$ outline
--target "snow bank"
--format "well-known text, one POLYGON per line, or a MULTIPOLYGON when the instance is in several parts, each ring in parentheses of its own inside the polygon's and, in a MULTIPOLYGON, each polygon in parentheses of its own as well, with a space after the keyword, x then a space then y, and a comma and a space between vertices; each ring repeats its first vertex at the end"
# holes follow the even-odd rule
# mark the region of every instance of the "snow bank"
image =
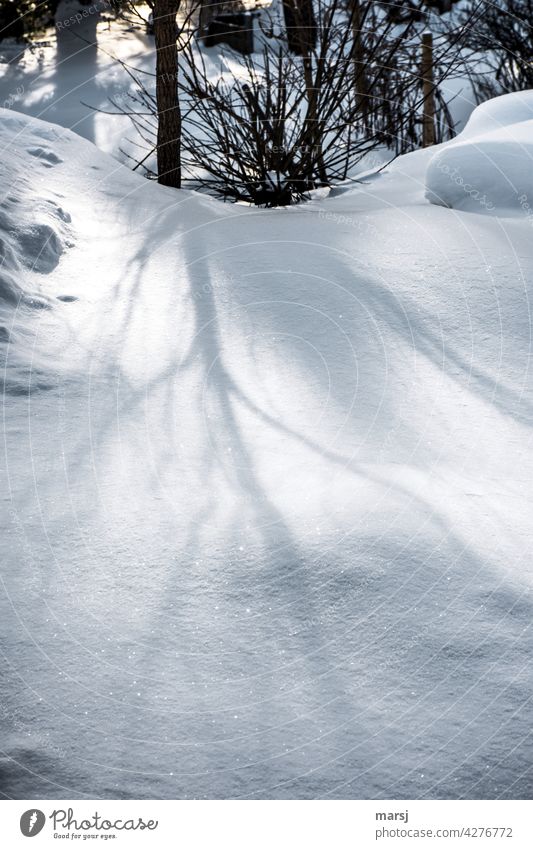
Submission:
MULTIPOLYGON (((0 604, 0 640, 6 658, 1 716, 3 793, 12 798, 493 798, 531 796, 530 755, 523 749, 531 728, 531 480, 533 476, 530 303, 531 229, 523 219, 469 216, 468 223, 421 198, 428 151, 417 152, 342 194, 284 210, 247 209, 149 183, 74 134, 12 115, 0 116, 0 142, 23 183, 6 182, 5 195, 20 195, 16 226, 45 221, 62 238, 69 226, 49 206, 29 216, 29 192, 71 213, 77 242, 49 275, 22 268, 18 283, 40 284, 56 309, 9 311, 18 341, 0 347, 3 399, 3 448, 0 535, 4 604, 0 604), (28 152, 39 148, 54 153, 62 163, 28 152), (79 297, 73 304, 55 302, 58 296, 79 297)), ((12 237, 6 233, 20 263, 29 256, 12 237)))
POLYGON ((14 115, 6 110, 0 110, 0 131, 3 143, 0 161, 0 304, 35 306, 40 307, 49 305, 49 299, 40 293, 35 274, 48 274, 55 269, 64 250, 71 243, 70 214, 61 206, 56 189, 47 189, 44 175, 47 170, 60 165, 63 159, 53 150, 57 132, 47 125, 14 115))
POLYGON ((455 140, 440 147, 430 161, 426 174, 426 197, 431 203, 456 209, 480 212, 523 210, 527 215, 533 194, 533 90, 505 95, 486 102, 474 111, 465 129, 455 140))

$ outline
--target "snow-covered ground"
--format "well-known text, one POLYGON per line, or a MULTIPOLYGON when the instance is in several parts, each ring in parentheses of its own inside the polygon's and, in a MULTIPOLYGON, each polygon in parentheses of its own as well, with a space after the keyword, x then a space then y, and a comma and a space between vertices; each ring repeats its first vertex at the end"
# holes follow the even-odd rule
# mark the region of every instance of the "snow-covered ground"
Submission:
POLYGON ((135 20, 133 25, 120 21, 111 21, 106 13, 105 0, 97 0, 88 7, 80 6, 78 0, 61 0, 56 13, 56 28, 47 30, 36 46, 21 53, 19 47, 7 40, 0 43, 0 105, 68 128, 97 145, 101 150, 119 156, 126 136, 135 137, 127 118, 102 113, 97 110, 116 111, 112 103, 128 103, 128 93, 134 89, 134 83, 117 59, 128 64, 131 69, 152 73, 155 68, 154 38, 147 35, 141 21, 135 20), (72 16, 89 9, 93 11, 82 20, 72 22, 72 16), (18 62, 13 58, 19 53, 18 62))
POLYGON ((0 111, 0 245, 3 453, 0 549, 2 565, 2 794, 18 798, 350 797, 361 798, 532 798, 531 724, 532 445, 533 397, 530 374, 533 225, 525 209, 465 212, 427 203, 424 176, 432 150, 405 156, 383 173, 320 201, 282 210, 253 210, 150 184, 70 131, 16 114, 14 109, 0 111))

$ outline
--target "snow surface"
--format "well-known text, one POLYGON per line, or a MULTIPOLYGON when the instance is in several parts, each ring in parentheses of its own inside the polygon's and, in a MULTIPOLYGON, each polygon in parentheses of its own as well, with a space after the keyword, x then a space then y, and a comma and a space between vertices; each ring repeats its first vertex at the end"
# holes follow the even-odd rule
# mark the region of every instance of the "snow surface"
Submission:
POLYGON ((300 207, 264 212, 150 184, 71 132, 3 109, 1 116, 3 243, 1 330, 4 453, 1 516, 3 692, 0 702, 2 794, 16 798, 355 797, 532 798, 531 695, 532 478, 533 474, 530 297, 533 267, 532 226, 528 216, 471 215, 426 203, 424 176, 431 150, 405 156, 380 176, 300 207))
POLYGON ((426 175, 427 197, 430 202, 457 209, 491 213, 498 209, 499 213, 516 211, 531 216, 530 205, 533 201, 533 90, 501 96, 486 102, 474 111, 462 133, 455 139, 439 147, 429 164, 426 175))
POLYGON ((8 42, 0 42, 0 105, 68 128, 97 145, 101 149, 118 157, 125 146, 125 136, 135 137, 126 118, 103 113, 97 110, 117 111, 111 102, 128 104, 128 93, 134 89, 134 83, 114 57, 128 63, 131 68, 153 73, 155 68, 154 39, 147 35, 141 23, 132 27, 125 22, 108 20, 103 1, 80 7, 78 0, 61 0, 56 11, 56 27, 47 31, 40 43, 20 54, 17 62, 11 60, 8 42), (80 10, 88 16, 72 24, 71 20, 80 10))
MULTIPOLYGON (((32 161, 36 158, 42 168, 50 168, 62 161, 52 150, 61 133, 52 127, 40 132, 36 146, 24 142, 15 163, 11 161, 12 157, 5 156, 0 159, 0 179, 3 190, 0 200, 0 310, 4 304, 16 304, 21 301, 28 306, 48 306, 46 299, 25 288, 22 281, 36 272, 43 274, 50 273, 57 265, 62 254, 69 242, 69 232, 70 214, 64 211, 59 202, 61 196, 56 190, 43 198, 39 193, 40 176, 32 161)), ((19 120, 6 114, 3 118, 4 127, 15 134, 20 126, 19 120)))

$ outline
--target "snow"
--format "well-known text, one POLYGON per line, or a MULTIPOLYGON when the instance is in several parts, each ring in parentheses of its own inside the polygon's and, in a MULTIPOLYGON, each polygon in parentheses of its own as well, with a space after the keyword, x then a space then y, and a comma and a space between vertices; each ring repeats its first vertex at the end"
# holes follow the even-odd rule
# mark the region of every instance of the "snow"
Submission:
POLYGON ((119 157, 125 135, 134 137, 127 118, 105 114, 97 110, 116 111, 111 102, 124 102, 135 85, 117 59, 126 62, 132 68, 153 72, 155 67, 154 40, 146 34, 141 22, 134 26, 120 21, 109 21, 104 0, 83 6, 76 0, 61 0, 56 11, 56 27, 46 32, 41 42, 19 55, 18 61, 7 62, 11 52, 0 42, 0 105, 71 129, 84 138, 96 143, 100 149, 119 157), (87 15, 81 20, 72 20, 77 14, 87 15))
POLYGON ((517 212, 529 214, 529 205, 533 195, 533 169, 531 165, 533 158, 533 91, 514 93, 495 98, 476 108, 462 133, 452 141, 440 146, 428 165, 426 177, 427 197, 430 202, 456 209, 491 213, 498 209, 499 214, 517 212))
MULTIPOLYGON (((51 127, 38 133, 39 144, 33 146, 26 140, 16 157, 5 154, 0 161, 0 180, 4 190, 0 199, 0 303, 21 304, 28 306, 48 306, 47 300, 39 295, 35 288, 27 289, 26 280, 36 281, 36 275, 50 273, 56 267, 63 252, 70 243, 70 216, 59 203, 60 193, 54 191, 42 196, 34 186, 39 184, 40 176, 34 164, 35 159, 41 168, 49 168, 60 163, 60 159, 51 149, 60 133, 51 127)), ((21 126, 19 120, 4 112, 3 121, 4 127, 15 135, 21 126)))
POLYGON ((2 244, 6 246, 1 300, 4 452, 1 517, 3 688, 0 710, 4 747, 0 768, 4 796, 19 798, 462 798, 531 797, 531 480, 533 475, 530 296, 533 262, 529 217, 475 214, 428 204, 423 195, 430 150, 403 157, 379 175, 302 206, 278 210, 254 210, 151 184, 70 131, 11 111, 0 111, 2 244))

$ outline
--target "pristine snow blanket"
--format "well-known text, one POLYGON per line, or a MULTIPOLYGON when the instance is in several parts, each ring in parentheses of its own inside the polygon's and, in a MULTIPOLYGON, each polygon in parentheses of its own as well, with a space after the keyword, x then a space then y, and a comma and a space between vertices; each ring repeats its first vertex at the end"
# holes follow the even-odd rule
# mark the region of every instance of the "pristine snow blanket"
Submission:
POLYGON ((0 111, 0 145, 11 170, 3 173, 2 197, 16 197, 14 226, 4 220, 0 236, 12 247, 9 274, 20 290, 39 294, 51 308, 32 310, 11 296, 1 304, 7 339, 0 342, 3 438, 0 520, 2 688, 2 794, 18 798, 351 797, 531 797, 532 583, 531 485, 533 470, 530 298, 533 264, 532 229, 525 218, 472 215, 431 205, 423 197, 427 151, 400 159, 381 176, 324 200, 285 210, 253 210, 151 185, 69 131, 0 111), (34 268, 37 242, 25 238, 35 208, 34 220, 53 229, 59 242, 45 264, 34 268))
POLYGON ((481 105, 472 114, 464 131, 454 140, 440 147, 430 161, 426 175, 426 196, 432 203, 475 212, 521 211, 530 218, 533 204, 533 91, 525 91, 502 96, 481 105))

